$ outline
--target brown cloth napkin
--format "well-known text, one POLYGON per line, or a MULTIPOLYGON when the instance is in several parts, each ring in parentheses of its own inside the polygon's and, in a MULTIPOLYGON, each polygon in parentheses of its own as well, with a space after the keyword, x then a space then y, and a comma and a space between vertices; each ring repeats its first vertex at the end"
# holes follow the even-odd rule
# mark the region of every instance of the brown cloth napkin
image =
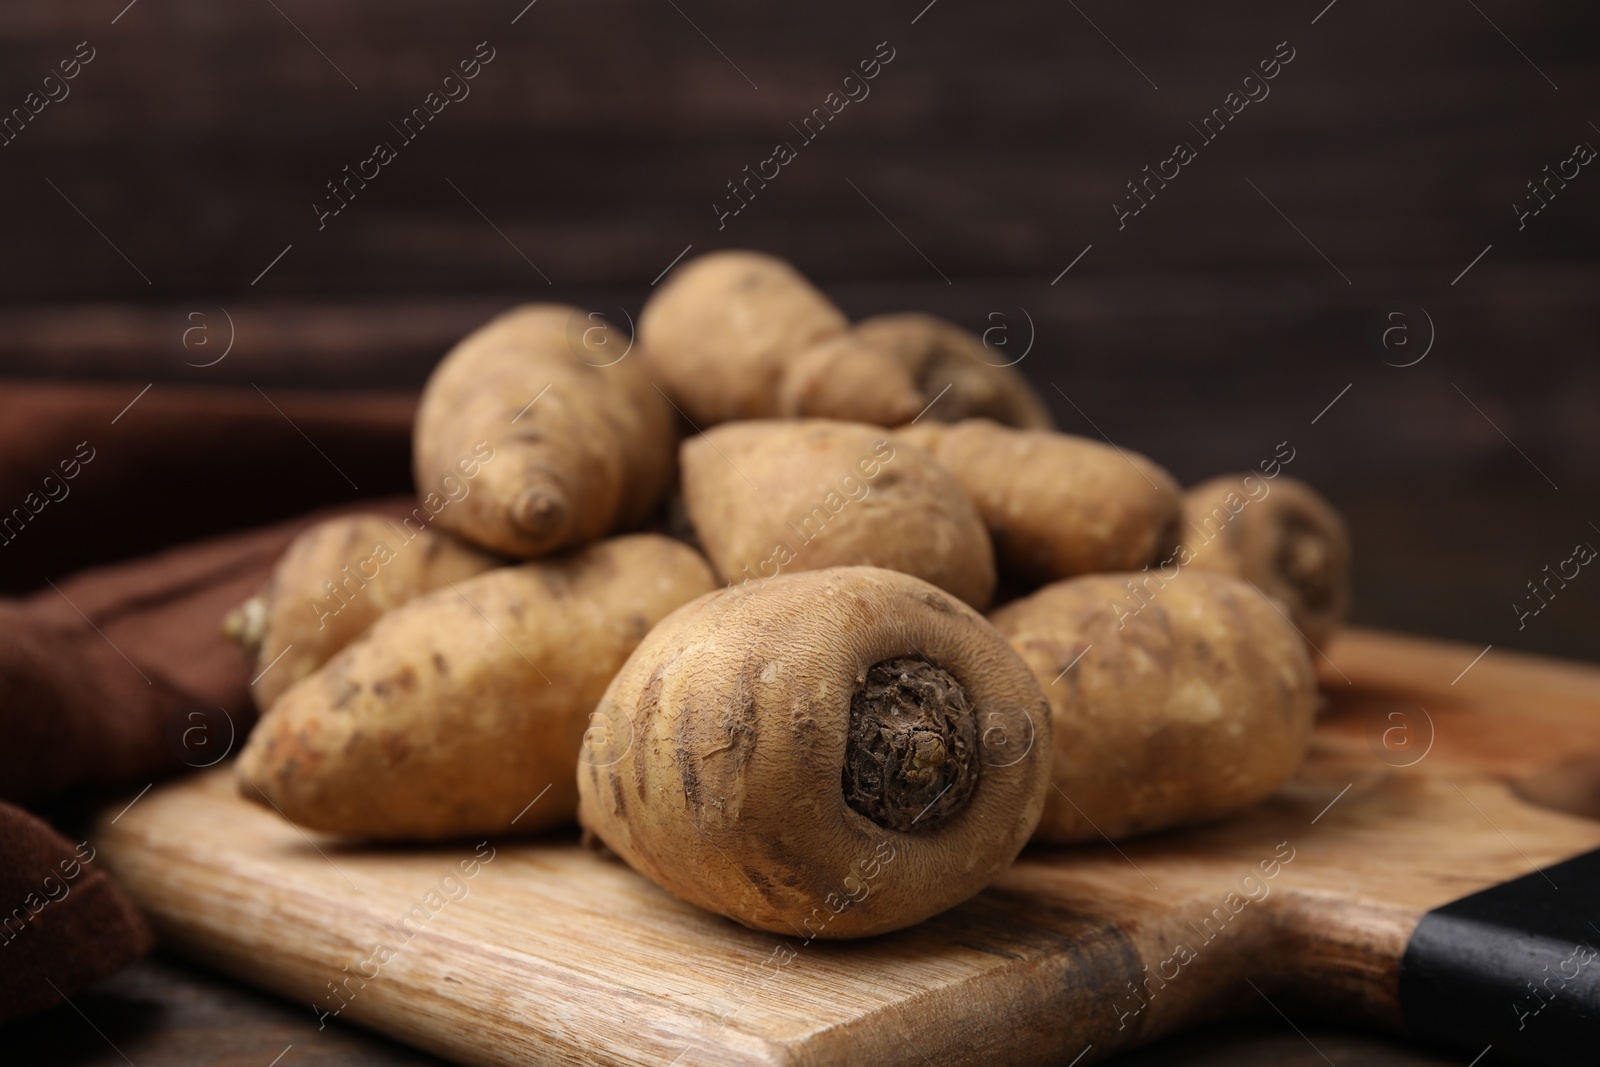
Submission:
POLYGON ((395 392, 305 392, 273 387, 217 388, 144 381, 77 385, 0 379, 0 595, 28 593, 86 566, 136 557, 171 545, 273 522, 342 501, 412 492, 409 454, 416 394, 395 392))
POLYGON ((248 665, 221 634, 221 614, 257 589, 293 535, 330 512, 305 516, 308 511, 356 498, 410 492, 411 421, 417 398, 409 394, 309 394, 292 390, 175 386, 166 382, 69 386, 55 382, 0 382, 0 589, 31 593, 25 600, 0 600, 0 799, 34 802, 75 785, 114 785, 212 763, 220 750, 235 747, 254 722, 248 665), (266 522, 276 524, 169 549, 165 546, 266 522), (156 549, 153 557, 66 574, 156 549))
POLYGON ((40 820, 18 808, 0 802, 0 1022, 57 1004, 86 984, 111 975, 149 950, 155 942, 150 928, 138 910, 105 872, 93 868, 94 848, 86 841, 75 846, 40 820))
MULTIPOLYGON (((220 631, 224 613, 259 589, 290 540, 314 521, 355 509, 402 515, 415 501, 377 496, 410 492, 409 446, 415 395, 393 393, 325 394, 136 383, 88 385, 0 381, 0 592, 23 596, 0 601, 0 799, 36 804, 74 787, 139 786, 190 767, 212 766, 240 746, 256 718, 248 687, 255 669, 220 631)), ((84 867, 81 852, 25 811, 0 804, 0 1020, 39 1010, 120 968, 150 948, 150 929, 108 875, 84 867)))
POLYGON ((93 569, 54 583, 24 600, 0 603, 0 798, 23 802, 39 801, 73 786, 126 786, 192 767, 211 766, 240 745, 257 717, 248 692, 254 669, 221 630, 223 614, 258 590, 290 540, 307 526, 336 514, 362 510, 403 516, 416 502, 408 497, 342 505, 252 531, 176 547, 144 559, 93 569))
POLYGON ((410 490, 410 427, 417 397, 403 393, 323 393, 142 383, 75 385, 0 380, 0 589, 30 595, 0 603, 0 798, 33 803, 76 785, 119 785, 214 761, 219 748, 235 747, 254 721, 246 662, 219 632, 223 612, 255 591, 290 538, 323 514, 304 514, 343 501, 410 490), (160 548, 148 558, 81 571, 87 565, 139 555, 160 548), (265 523, 271 526, 196 542, 201 536, 265 523))

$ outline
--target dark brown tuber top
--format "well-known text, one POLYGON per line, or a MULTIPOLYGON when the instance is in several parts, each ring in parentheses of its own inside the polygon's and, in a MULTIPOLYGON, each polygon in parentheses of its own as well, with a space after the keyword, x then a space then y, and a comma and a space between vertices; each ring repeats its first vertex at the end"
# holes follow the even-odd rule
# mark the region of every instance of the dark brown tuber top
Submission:
POLYGON ((977 719, 965 692, 952 674, 919 658, 896 658, 873 665, 852 698, 842 789, 848 806, 884 828, 904 832, 931 830, 966 806, 978 781, 977 719))
POLYGON ((1321 529, 1304 516, 1292 512, 1284 518, 1277 564, 1280 571, 1302 598, 1307 607, 1316 611, 1324 610, 1333 603, 1336 593, 1334 584, 1336 580, 1327 542, 1321 529))

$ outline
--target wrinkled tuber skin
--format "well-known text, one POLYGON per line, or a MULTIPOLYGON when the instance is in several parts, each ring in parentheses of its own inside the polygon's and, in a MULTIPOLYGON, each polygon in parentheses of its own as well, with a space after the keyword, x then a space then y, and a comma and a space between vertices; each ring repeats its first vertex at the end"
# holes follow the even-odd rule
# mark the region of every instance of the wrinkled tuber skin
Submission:
POLYGON ((1351 549, 1347 527, 1338 512, 1309 485, 1283 474, 1269 480, 1257 474, 1219 476, 1191 488, 1184 496, 1184 541, 1173 562, 1244 579, 1287 604, 1295 624, 1312 647, 1323 647, 1342 624, 1349 610, 1351 549))
POLYGON ((954 478, 919 447, 894 440, 880 427, 823 420, 754 420, 725 425, 686 440, 681 448, 683 492, 688 513, 706 553, 724 581, 737 582, 770 578, 781 572, 851 565, 877 566, 918 576, 980 609, 988 605, 996 583, 992 548, 978 510, 954 478))
POLYGON ((833 418, 894 427, 920 418, 948 422, 984 416, 1009 427, 1053 429, 1050 411, 1023 376, 970 332, 931 315, 903 313, 875 316, 797 356, 785 371, 780 389, 780 407, 784 415, 833 418))
POLYGON ((289 545, 262 592, 231 611, 224 627, 256 663, 251 697, 263 712, 289 687, 313 672, 385 613, 425 593, 498 566, 501 561, 462 542, 447 533, 420 526, 414 517, 399 519, 370 515, 350 515, 331 519, 305 530, 289 545))
POLYGON ((1008 866, 1033 830, 1046 797, 1051 744, 1048 707, 1027 667, 982 616, 924 581, 878 568, 848 567, 793 574, 700 598, 669 616, 650 634, 612 682, 598 711, 614 728, 589 732, 579 765, 580 823, 633 867, 679 898, 757 929, 808 938, 857 938, 909 926, 972 897, 1008 866))
POLYGON ((994 612, 990 618, 1032 669, 1051 705, 1054 734, 1052 789, 1035 840, 1054 844, 1121 838, 1214 818, 1261 800, 1289 779, 1304 760, 1318 698, 1308 649, 1274 605, 1246 584, 1219 574, 1192 569, 1167 582, 1147 572, 1093 575, 1056 583, 994 612))
POLYGON ((925 422, 896 431, 896 437, 928 449, 973 498, 992 536, 999 569, 1021 581, 1035 585, 1087 573, 1139 568, 1160 558, 1177 544, 1180 501, 1178 484, 1169 473, 1140 454, 1053 431, 1009 429, 983 418, 952 424, 925 422))
POLYGON ((283 695, 254 730, 237 766, 241 794, 260 803, 266 800, 302 827, 359 838, 431 840, 459 836, 533 832, 569 821, 577 810, 574 771, 589 716, 613 675, 657 620, 716 585, 707 564, 693 549, 657 535, 631 535, 598 543, 572 554, 494 570, 419 598, 384 615, 366 634, 283 695))
POLYGON ((748 251, 719 251, 690 259, 675 269, 649 300, 640 317, 638 334, 650 371, 696 428, 703 429, 722 422, 778 416, 778 384, 791 358, 830 336, 843 333, 849 322, 840 310, 784 260, 748 251))
POLYGON ((529 304, 504 313, 461 341, 434 370, 423 392, 415 428, 414 465, 418 496, 438 499, 436 523, 473 543, 514 558, 529 558, 588 543, 638 524, 670 486, 677 427, 669 402, 649 380, 627 337, 588 312, 560 305, 529 304))

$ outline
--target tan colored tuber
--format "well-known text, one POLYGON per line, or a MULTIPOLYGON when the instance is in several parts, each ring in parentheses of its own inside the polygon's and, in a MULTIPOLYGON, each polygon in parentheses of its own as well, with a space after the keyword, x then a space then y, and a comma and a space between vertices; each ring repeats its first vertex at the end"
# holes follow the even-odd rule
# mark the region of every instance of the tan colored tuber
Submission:
POLYGON ((502 562, 457 540, 449 534, 422 526, 414 516, 398 520, 372 515, 353 515, 330 519, 305 530, 290 543, 261 592, 230 611, 223 627, 254 663, 252 695, 259 710, 266 711, 292 684, 307 676, 363 633, 381 615, 427 592, 493 568, 502 562))
POLYGON ((1184 571, 1169 582, 1151 572, 1093 575, 1056 583, 994 612, 991 620, 1029 665, 1050 702, 1054 732, 1052 787, 1035 840, 1056 843, 1117 839, 1217 817, 1263 799, 1290 778, 1305 758, 1317 701, 1315 678, 1305 645, 1273 604, 1242 581, 1203 571, 1184 571))
POLYGON ((697 600, 667 618, 648 636, 610 685, 600 709, 616 728, 590 731, 578 773, 581 823, 638 871, 683 900, 757 928, 808 939, 859 937, 899 929, 950 908, 976 894, 1011 862, 1031 833, 1045 799, 1051 746, 1047 706, 1026 666, 979 614, 922 580, 877 568, 849 567, 785 575, 751 590, 739 587, 697 600))
POLYGON ((775 257, 748 251, 720 251, 696 257, 677 267, 644 307, 637 332, 650 369, 693 425, 700 430, 730 420, 779 416, 778 385, 791 359, 823 339, 843 332, 849 323, 841 311, 790 265, 775 257))
POLYGON ((784 415, 822 417, 899 427, 921 417, 942 422, 983 416, 1008 426, 1045 429, 1054 427, 1048 408, 1020 373, 974 335, 947 321, 918 312, 875 316, 797 356, 786 370, 780 386, 780 409, 784 415))
POLYGON ((418 496, 450 501, 437 510, 439 525, 478 545, 509 556, 525 559, 584 544, 638 524, 671 485, 676 422, 669 403, 647 376, 638 357, 628 359, 630 340, 594 315, 567 306, 529 304, 502 314, 461 341, 435 369, 422 395, 415 428, 414 465, 418 496))
POLYGON ((879 427, 822 420, 758 420, 725 425, 686 440, 681 449, 684 500, 695 531, 720 576, 728 582, 760 581, 784 572, 848 565, 876 566, 916 575, 980 609, 988 604, 996 584, 993 553, 979 513, 955 479, 919 447, 893 440, 879 427))
POLYGON ((1338 512, 1309 485, 1283 474, 1272 477, 1252 474, 1218 476, 1192 488, 1184 495, 1184 540, 1173 560, 1180 566, 1214 571, 1246 580, 1288 605, 1290 616, 1308 642, 1320 649, 1344 621, 1350 606, 1351 547, 1347 527, 1338 512))
POLYGON ((595 544, 572 554, 495 570, 451 585, 388 612, 357 641, 282 696, 253 731, 237 766, 241 792, 311 829, 368 839, 429 839, 535 831, 569 821, 576 809, 575 766, 590 713, 613 676, 653 624, 678 606, 715 587, 710 570, 696 551, 656 535, 632 535, 595 544))
POLYGON ((1043 430, 1010 429, 983 418, 952 424, 925 422, 896 431, 897 438, 928 449, 971 495, 991 533, 1000 570, 1035 584, 1088 573, 1140 568, 1176 546, 1180 511, 1179 486, 1169 473, 1141 455, 1079 437, 1043 430))

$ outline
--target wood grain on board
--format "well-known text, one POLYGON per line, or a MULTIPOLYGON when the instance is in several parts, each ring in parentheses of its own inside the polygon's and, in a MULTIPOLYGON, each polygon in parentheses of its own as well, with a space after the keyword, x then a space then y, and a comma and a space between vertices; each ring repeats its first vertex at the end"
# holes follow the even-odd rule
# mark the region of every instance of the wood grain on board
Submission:
POLYGON ((1266 1009, 1397 1027, 1396 968, 1410 930, 1427 909, 1600 845, 1600 822, 1538 806, 1518 794, 1525 779, 1600 765, 1600 669, 1491 652, 1463 674, 1476 649, 1356 630, 1329 648, 1321 675, 1330 704, 1304 772, 1269 801, 1220 823, 1111 846, 1031 850, 986 893, 923 926, 873 940, 825 944, 752 932, 679 903, 619 863, 584 851, 570 835, 417 849, 360 847, 306 834, 236 795, 228 767, 155 789, 122 815, 110 806, 90 838, 176 950, 283 995, 464 1063, 874 1064, 1067 1062, 1087 1048, 1083 1064, 1205 1020, 1266 1009))

